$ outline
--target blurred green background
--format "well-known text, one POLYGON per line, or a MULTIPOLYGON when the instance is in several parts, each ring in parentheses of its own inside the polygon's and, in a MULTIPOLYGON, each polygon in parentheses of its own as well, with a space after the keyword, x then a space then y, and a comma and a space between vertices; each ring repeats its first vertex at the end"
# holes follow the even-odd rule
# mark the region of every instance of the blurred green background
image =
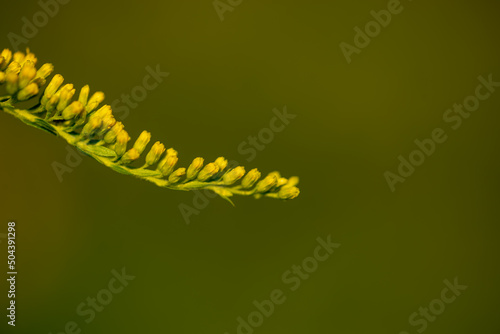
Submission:
MULTIPOLYGON (((219 198, 213 200, 186 224, 178 205, 193 205, 193 193, 171 191, 113 172, 87 157, 59 182, 51 163, 66 163, 66 142, 30 127, 3 112, 0 116, 1 188, 0 233, 5 233, 9 219, 17 222, 18 263, 17 328, 9 327, 2 311, 1 333, 63 333, 68 322, 75 321, 82 333, 237 333, 238 317, 245 318, 256 309, 252 301, 268 299, 272 290, 281 288, 287 299, 253 332, 257 333, 418 333, 424 325, 412 326, 408 317, 441 296, 445 278, 469 287, 427 326, 426 333, 499 333, 498 199, 500 92, 494 93, 455 131, 443 119, 444 111, 474 93, 480 75, 500 81, 498 4, 493 1, 402 1, 403 10, 348 64, 338 44, 354 44, 355 29, 374 19, 369 11, 387 9, 387 1, 290 2, 234 1, 221 20, 211 0, 191 2, 142 0, 117 3, 75 0, 59 6, 58 12, 19 48, 30 47, 41 63, 52 62, 69 83, 104 91, 109 104, 141 85, 149 66, 170 73, 123 121, 134 139, 144 129, 180 153, 180 164, 187 165, 196 155, 212 160, 221 155, 266 173, 278 169, 284 176, 300 175, 301 196, 291 202, 235 197, 235 209, 219 198), (407 157, 416 147, 413 140, 428 138, 435 127, 444 129, 449 138, 392 193, 384 177, 385 171, 397 172, 399 154, 407 157), (329 237, 341 246, 294 292, 282 280, 281 275, 313 254, 318 238, 329 237), (284 109, 297 116, 250 162, 238 150, 239 144, 269 125, 274 109, 284 109), (123 268, 136 278, 87 324, 76 308, 108 286, 113 274, 123 268)), ((43 9, 37 1, 3 3, 0 48, 12 47, 9 32, 22 36, 23 16, 30 20, 43 9)), ((5 238, 1 239, 2 261, 7 261, 5 238)), ((2 278, 2 296, 8 288, 2 278)), ((5 296, 1 308, 7 307, 5 296)))

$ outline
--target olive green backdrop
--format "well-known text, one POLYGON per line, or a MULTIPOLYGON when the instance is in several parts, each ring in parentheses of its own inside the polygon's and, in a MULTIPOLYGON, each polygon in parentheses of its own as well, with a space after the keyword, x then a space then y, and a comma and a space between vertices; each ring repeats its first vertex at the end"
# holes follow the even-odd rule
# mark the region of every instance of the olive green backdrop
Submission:
MULTIPOLYGON (((300 175, 300 197, 290 202, 235 197, 235 209, 222 199, 196 199, 197 210, 187 225, 178 207, 183 204, 193 207, 194 193, 170 191, 113 172, 87 157, 59 182, 51 164, 67 162, 66 142, 25 125, 6 114, 0 114, 1 196, 0 233, 5 233, 9 219, 17 222, 18 264, 17 327, 6 326, 6 298, 2 297, 1 333, 60 333, 71 320, 76 322, 81 333, 237 333, 238 317, 246 318, 257 309, 252 302, 269 299, 272 290, 281 289, 287 298, 253 333, 418 333, 427 320, 426 333, 498 333, 499 269, 498 265, 499 131, 500 91, 493 93, 454 131, 443 119, 444 111, 475 93, 479 75, 500 82, 499 7, 495 1, 402 1, 403 10, 347 63, 339 45, 343 42, 354 45, 355 29, 373 20, 369 11, 387 9, 387 1, 234 1, 221 20, 211 1, 148 1, 109 2, 73 0, 59 6, 59 10, 22 48, 29 46, 42 62, 53 62, 57 71, 78 88, 88 82, 92 90, 103 90, 109 104, 143 84, 147 66, 171 73, 123 120, 133 138, 146 128, 154 138, 178 150, 183 166, 198 155, 212 160, 221 155, 266 173, 278 169, 284 176, 300 175), (400 155, 407 158, 417 147, 413 141, 428 139, 435 128, 442 128, 448 137, 393 193, 383 176, 386 171, 397 173, 400 155), (319 237, 328 238, 342 245, 292 292, 281 275, 313 254, 319 237), (270 125, 274 108, 285 108, 296 117, 249 163, 237 146, 270 125), (115 269, 136 277, 88 324, 77 312, 78 305, 107 288, 115 269), (418 314, 413 327, 408 320, 421 306, 439 308, 444 279, 452 283, 456 279, 468 288, 431 321, 418 314)), ((23 16, 32 22, 41 5, 34 1, 2 4, 0 47, 12 47, 9 32, 22 36, 23 16)), ((6 241, 1 238, 0 262, 7 262, 6 241)), ((3 297, 7 290, 4 277, 0 284, 3 297)))

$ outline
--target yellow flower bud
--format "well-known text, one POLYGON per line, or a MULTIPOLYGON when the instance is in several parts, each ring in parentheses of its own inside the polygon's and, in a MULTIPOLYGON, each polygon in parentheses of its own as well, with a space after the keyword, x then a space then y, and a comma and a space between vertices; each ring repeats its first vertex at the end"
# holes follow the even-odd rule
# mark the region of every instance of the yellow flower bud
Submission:
POLYGON ((37 63, 37 59, 35 55, 36 54, 31 53, 29 49, 27 49, 26 54, 24 58, 23 62, 27 62, 30 61, 34 63, 32 64, 36 64, 37 63))
POLYGON ((0 56, 2 59, 2 61, 0 63, 0 70, 5 70, 12 59, 12 51, 8 49, 4 49, 0 54, 0 56))
POLYGON ((285 178, 281 177, 281 174, 277 171, 276 171, 269 173, 268 176, 275 176, 277 181, 275 186, 278 187, 283 185, 287 183, 289 181, 285 178))
POLYGON ((14 53, 13 57, 13 61, 14 61, 20 64, 23 62, 24 62, 25 56, 23 52, 18 51, 14 53))
POLYGON ((109 105, 105 105, 93 113, 90 117, 93 118, 99 118, 104 119, 105 117, 112 116, 112 111, 110 106, 109 105))
POLYGON ((166 157, 158 164, 158 168, 157 169, 161 172, 163 176, 167 176, 171 174, 174 168, 178 161, 177 152, 171 148, 167 150, 167 152, 166 157))
POLYGON ((84 106, 78 101, 73 101, 69 106, 64 109, 62 113, 62 117, 66 120, 69 120, 74 118, 78 116, 83 112, 84 108, 84 106))
POLYGON ((123 155, 120 160, 120 163, 124 164, 128 164, 140 158, 140 153, 134 148, 132 148, 123 154, 123 155))
POLYGON ((6 75, 5 72, 0 71, 0 84, 3 84, 4 83, 6 79, 6 75))
POLYGON ((277 184, 277 177, 275 174, 271 173, 262 180, 257 183, 256 188, 256 192, 258 192, 263 193, 268 191, 277 184))
POLYGON ((95 132, 99 130, 102 124, 102 120, 99 118, 91 118, 85 125, 82 130, 81 135, 85 137, 91 137, 95 132))
POLYGON ((48 63, 45 63, 47 64, 44 64, 37 70, 36 75, 32 80, 31 82, 35 82, 40 88, 46 84, 46 79, 52 72, 54 68, 52 64, 48 63))
POLYGON ((228 161, 223 157, 220 157, 216 159, 214 163, 216 164, 219 169, 219 171, 223 171, 227 166, 228 165, 228 161))
POLYGON ((245 174, 245 169, 243 166, 239 166, 229 171, 223 176, 223 180, 224 184, 229 185, 230 185, 236 182, 242 178, 245 174))
POLYGON ((149 166, 153 165, 158 162, 161 156, 165 151, 165 146, 161 143, 158 141, 153 144, 153 145, 146 157, 146 164, 149 166))
POLYGON ((113 115, 112 114, 108 114, 103 117, 102 118, 102 125, 100 130, 98 134, 99 138, 103 138, 104 135, 113 127, 116 122, 116 121, 113 115))
POLYGON ((19 89, 21 89, 27 86, 30 81, 35 78, 37 71, 33 62, 29 61, 26 61, 20 71, 18 85, 19 89))
POLYGON ((53 110, 54 112, 56 108, 59 100, 60 94, 60 92, 57 92, 47 101, 45 105, 45 109, 47 110, 48 115, 52 114, 53 110))
POLYGON ((67 84, 61 88, 59 101, 57 106, 57 110, 60 112, 64 110, 69 104, 70 103, 72 98, 75 93, 75 89, 73 88, 73 84, 67 84))
POLYGON ((110 105, 104 105, 96 111, 96 113, 103 117, 108 115, 112 115, 112 110, 110 105))
POLYGON ((198 158, 195 158, 188 168, 187 172, 187 176, 186 176, 188 180, 192 180, 192 179, 196 178, 199 172, 202 168, 204 163, 204 159, 200 157, 196 157, 198 158))
POLYGON ((87 105, 89 92, 89 87, 90 86, 86 85, 82 87, 80 91, 78 101, 82 103, 85 107, 87 105))
POLYGON ((283 186, 283 185, 287 184, 288 180, 287 178, 280 177, 279 179, 278 177, 277 187, 283 186))
POLYGON ((292 199, 296 198, 299 194, 300 192, 299 188, 295 187, 296 186, 293 186, 289 187, 285 187, 281 189, 280 190, 278 193, 278 197, 281 199, 286 199, 284 200, 292 199))
POLYGON ((36 83, 39 88, 45 85, 46 81, 45 79, 41 77, 35 76, 35 78, 33 78, 31 82, 34 83, 36 83))
POLYGON ((171 173, 168 179, 169 182, 173 184, 179 182, 182 177, 186 174, 186 169, 184 168, 178 168, 178 169, 171 173))
POLYGON ((123 129, 117 134, 116 141, 114 148, 114 149, 118 156, 120 156, 124 154, 126 150, 127 144, 130 139, 130 137, 127 132, 123 129))
POLYGON ((167 155, 177 156, 178 154, 178 153, 175 149, 171 148, 167 149, 167 155))
POLYGON ((86 110, 88 114, 92 113, 103 100, 104 100, 105 96, 103 92, 95 92, 88 101, 87 105, 86 106, 86 110))
POLYGON ((36 77, 39 77, 45 79, 53 72, 54 68, 54 66, 50 63, 45 63, 38 69, 36 77))
POLYGON ((6 90, 9 95, 13 95, 17 92, 18 88, 18 76, 16 73, 12 72, 8 72, 7 71, 5 81, 6 79, 6 90))
POLYGON ((138 154, 142 154, 149 142, 151 138, 151 133, 147 131, 143 131, 135 142, 133 147, 140 153, 138 154))
POLYGON ((18 92, 17 97, 18 100, 20 101, 24 101, 29 99, 33 97, 39 93, 39 89, 38 85, 34 83, 31 83, 18 92))
POLYGON ((209 163, 200 171, 197 177, 198 180, 203 182, 208 180, 213 177, 213 176, 219 172, 219 167, 214 163, 209 163))
POLYGON ((59 88, 62 84, 64 80, 64 79, 60 74, 56 74, 51 80, 45 90, 42 98, 41 103, 45 107, 47 103, 58 90, 59 88))
POLYGON ((123 130, 124 127, 122 123, 121 122, 117 122, 106 134, 104 138, 104 140, 107 144, 111 144, 114 143, 120 131, 123 130))
POLYGON ((295 176, 289 178, 287 183, 286 186, 287 187, 296 186, 299 182, 299 177, 295 176))
POLYGON ((272 176, 273 174, 275 176, 277 180, 280 180, 278 179, 282 177, 281 176, 279 172, 278 171, 274 171, 270 173, 269 172, 268 176, 272 176))
POLYGON ((19 74, 20 71, 22 66, 21 65, 20 63, 13 61, 8 66, 6 70, 6 72, 12 72, 16 74, 19 74))
POLYGON ((243 179, 241 183, 242 187, 247 189, 252 187, 259 179, 261 177, 261 173, 256 168, 251 170, 247 173, 247 174, 243 179))

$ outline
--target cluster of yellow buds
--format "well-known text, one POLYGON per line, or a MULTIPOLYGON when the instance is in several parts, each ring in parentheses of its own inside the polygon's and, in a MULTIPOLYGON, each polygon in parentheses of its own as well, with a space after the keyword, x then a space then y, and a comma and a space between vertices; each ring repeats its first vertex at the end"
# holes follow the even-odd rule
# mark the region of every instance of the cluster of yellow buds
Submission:
POLYGON ((35 66, 37 61, 35 55, 27 50, 26 54, 19 52, 12 53, 12 51, 8 49, 4 49, 0 55, 0 83, 5 83, 7 93, 14 99, 18 101, 25 101, 35 96, 39 93, 40 89, 45 83, 46 78, 52 73, 53 69, 52 64, 44 64, 37 70, 35 66))
MULTIPOLYGON (((64 125, 81 126, 85 123, 91 120, 87 117, 92 114, 100 103, 104 100, 104 93, 100 92, 95 93, 88 99, 90 89, 88 85, 82 87, 77 100, 73 100, 76 90, 72 84, 67 84, 63 85, 64 79, 60 74, 56 74, 48 84, 41 98, 39 111, 46 111, 46 119, 57 121, 66 121, 64 125)), ((99 116, 103 117, 107 116, 110 123, 114 124, 111 112, 111 108, 108 106, 109 112, 105 113, 105 110, 100 110, 99 116)), ((97 123, 98 118, 94 117, 93 124, 97 123)))
POLYGON ((104 93, 96 92, 90 95, 90 89, 88 85, 81 88, 77 97, 73 84, 63 84, 64 78, 59 74, 54 75, 41 95, 39 103, 36 107, 16 114, 14 104, 37 96, 54 68, 51 64, 44 64, 37 71, 36 66, 37 58, 28 49, 26 53, 19 52, 13 53, 5 48, 0 55, 0 84, 6 83, 7 99, 0 97, 0 109, 6 110, 26 123, 59 135, 100 162, 117 171, 141 178, 167 188, 181 190, 210 189, 226 199, 235 194, 244 195, 252 195, 258 198, 263 196, 282 199, 293 199, 299 195, 299 190, 296 186, 298 182, 298 177, 284 178, 277 172, 273 172, 261 179, 261 173, 255 168, 246 173, 244 166, 228 167, 228 160, 222 156, 207 164, 202 157, 195 158, 187 168, 176 166, 179 160, 177 151, 172 148, 167 149, 163 143, 156 141, 147 152, 147 148, 151 141, 151 133, 144 131, 139 135, 131 148, 127 147, 131 137, 122 124, 115 119, 109 105, 98 106, 104 101, 104 93), (143 167, 132 167, 132 163, 137 161, 145 155, 143 167), (31 116, 26 116, 27 111, 31 116))

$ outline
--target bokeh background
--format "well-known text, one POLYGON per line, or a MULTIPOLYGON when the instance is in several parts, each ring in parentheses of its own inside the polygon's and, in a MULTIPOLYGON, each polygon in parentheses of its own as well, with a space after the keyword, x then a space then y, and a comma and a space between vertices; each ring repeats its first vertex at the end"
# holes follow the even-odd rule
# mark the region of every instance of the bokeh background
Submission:
MULTIPOLYGON (((66 142, 27 126, 7 114, 1 113, 0 233, 5 233, 9 219, 17 222, 18 263, 17 326, 11 329, 2 310, 1 333, 62 333, 67 322, 76 321, 82 333, 237 333, 237 319, 256 311, 252 301, 268 299, 272 289, 282 289, 288 298, 254 333, 415 333, 423 327, 409 325, 409 316, 439 297, 446 278, 469 287, 426 328, 427 333, 499 333, 498 198, 500 91, 492 94, 455 132, 442 119, 444 111, 475 92, 479 74, 500 81, 499 8, 495 1, 402 1, 403 10, 348 64, 339 46, 342 41, 353 45, 354 31, 373 19, 369 11, 387 9, 387 1, 243 1, 219 17, 212 1, 143 1, 111 2, 73 0, 59 6, 59 10, 25 45, 37 54, 40 63, 49 62, 78 88, 89 82, 91 89, 104 91, 109 104, 142 83, 148 65, 171 74, 130 112, 124 123, 134 138, 144 129, 180 153, 180 164, 187 165, 196 155, 212 160, 221 155, 266 173, 278 169, 285 176, 300 175, 301 196, 289 203, 269 199, 235 198, 236 207, 215 198, 186 224, 178 205, 193 205, 193 193, 171 191, 113 172, 87 157, 59 182, 51 164, 66 161, 66 142), (383 172, 397 170, 399 154, 407 157, 416 147, 413 140, 428 138, 435 127, 444 128, 449 139, 392 193, 383 172), (292 293, 280 275, 313 254, 317 238, 329 236, 342 246, 292 293), (114 270, 124 269, 136 278, 88 324, 75 312, 78 305, 106 288, 114 270), (248 163, 238 149, 239 144, 269 125, 274 107, 298 116, 248 163)), ((36 1, 2 3, 1 48, 12 47, 9 32, 22 36, 23 16, 31 21, 42 6, 36 1)), ((6 241, 1 238, 2 262, 7 262, 6 241)), ((0 285, 5 297, 7 288, 3 278, 0 285)), ((3 296, 1 309, 8 307, 3 296)))

